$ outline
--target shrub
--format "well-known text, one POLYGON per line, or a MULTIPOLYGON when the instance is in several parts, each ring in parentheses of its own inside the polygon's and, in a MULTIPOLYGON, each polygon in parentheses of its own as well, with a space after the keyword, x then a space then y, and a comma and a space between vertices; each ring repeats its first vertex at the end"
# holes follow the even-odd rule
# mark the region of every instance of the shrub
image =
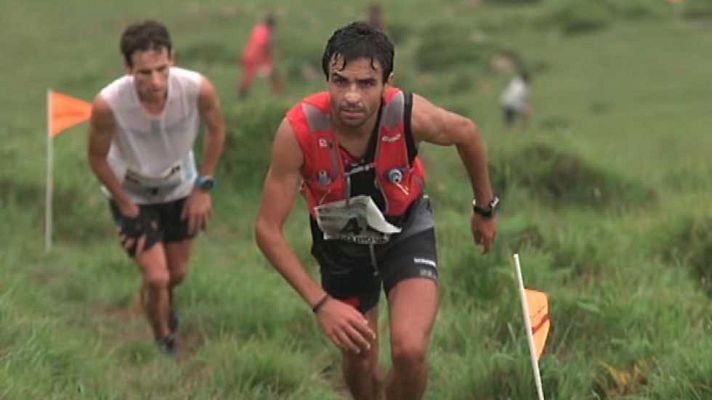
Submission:
POLYGON ((202 42, 187 46, 177 54, 182 63, 189 65, 204 64, 215 64, 238 65, 240 58, 240 52, 228 48, 221 43, 209 42, 202 42))
POLYGON ((606 2, 615 15, 627 19, 641 19, 661 16, 668 12, 670 7, 662 1, 638 0, 606 0, 606 2))
POLYGON ((712 260, 712 217, 701 218, 687 217, 673 226, 668 228, 670 232, 670 236, 661 239, 664 244, 660 246, 664 258, 670 262, 676 262, 687 264, 691 269, 692 273, 699 281, 702 288, 708 295, 712 296, 712 267, 709 260, 712 260))
POLYGON ((683 16, 688 19, 707 18, 712 18, 712 0, 686 0, 683 4, 683 16))
POLYGON ((542 1, 540 0, 486 0, 487 3, 499 5, 517 5, 534 4, 539 3, 542 1))
POLYGON ((612 17, 612 11, 607 3, 602 0, 577 0, 575 1, 564 1, 555 6, 548 18, 550 22, 560 27, 564 33, 569 34, 584 33, 603 29, 609 25, 612 17))
POLYGON ((225 176, 222 181, 229 185, 238 185, 242 188, 256 188, 261 187, 261 183, 268 168, 271 156, 271 146, 275 132, 288 108, 288 104, 277 101, 272 101, 268 103, 251 102, 239 111, 226 112, 225 116, 227 129, 227 134, 224 154, 220 164, 221 175, 225 176))
POLYGON ((476 36, 470 29, 440 23, 432 25, 426 29, 421 35, 423 39, 416 51, 416 66, 422 71, 433 71, 454 65, 463 64, 474 67, 483 67, 487 66, 491 57, 503 51, 497 44, 483 37, 476 36))
POLYGON ((627 207, 636 205, 640 206, 648 204, 656 198, 655 192, 638 182, 627 179, 610 172, 599 169, 574 154, 562 151, 544 143, 536 143, 511 154, 504 154, 493 157, 492 176, 493 186, 502 192, 512 187, 520 186, 529 190, 533 196, 546 203, 556 206, 573 205, 602 208, 607 207, 627 207))

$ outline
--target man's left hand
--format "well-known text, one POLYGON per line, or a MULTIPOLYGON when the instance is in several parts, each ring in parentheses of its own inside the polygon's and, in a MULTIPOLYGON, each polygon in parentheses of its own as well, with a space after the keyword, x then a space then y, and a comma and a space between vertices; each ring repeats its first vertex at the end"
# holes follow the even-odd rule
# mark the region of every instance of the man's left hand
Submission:
POLYGON ((207 229, 207 224, 209 219, 212 215, 212 203, 210 194, 206 192, 196 188, 189 196, 186 201, 182 210, 181 219, 188 219, 188 230, 191 235, 196 235, 199 231, 207 229))
POLYGON ((487 254, 496 237, 497 225, 497 220, 496 216, 488 217, 473 213, 471 220, 471 228, 474 240, 476 244, 482 246, 482 254, 487 254))

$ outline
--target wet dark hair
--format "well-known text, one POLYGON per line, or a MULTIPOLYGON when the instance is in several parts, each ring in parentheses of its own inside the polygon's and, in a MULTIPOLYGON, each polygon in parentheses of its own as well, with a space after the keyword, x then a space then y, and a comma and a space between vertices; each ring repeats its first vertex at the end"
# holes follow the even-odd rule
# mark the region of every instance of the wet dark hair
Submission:
POLYGON ((328 41, 323 54, 322 63, 323 71, 328 81, 329 75, 329 65, 335 57, 340 57, 344 60, 342 68, 345 68, 348 62, 361 58, 365 58, 370 59, 373 67, 374 61, 378 61, 383 70, 383 82, 385 83, 393 70, 394 50, 393 44, 387 36, 379 30, 374 28, 367 23, 358 21, 360 22, 353 22, 335 31, 328 41))
POLYGON ((141 22, 133 23, 124 30, 120 40, 120 50, 128 66, 132 66, 132 54, 137 51, 158 50, 165 47, 170 55, 172 47, 172 42, 167 28, 161 23, 154 20, 147 20, 141 22))

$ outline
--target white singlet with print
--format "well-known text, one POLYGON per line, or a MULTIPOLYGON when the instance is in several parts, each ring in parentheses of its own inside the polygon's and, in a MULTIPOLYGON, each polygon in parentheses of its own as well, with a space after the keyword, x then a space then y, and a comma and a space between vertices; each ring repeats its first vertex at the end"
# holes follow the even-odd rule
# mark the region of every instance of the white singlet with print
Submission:
MULTIPOLYGON (((127 195, 138 204, 162 203, 185 197, 191 192, 197 173, 192 149, 199 130, 200 122, 198 99, 202 77, 199 73, 176 67, 171 67, 169 72, 166 104, 162 112, 156 115, 150 114, 140 102, 134 83, 133 76, 127 75, 116 80, 101 90, 100 95, 109 105, 113 113, 116 129, 107 160, 113 172, 122 183, 127 195)), ((108 195, 108 191, 102 187, 104 193, 108 195)))

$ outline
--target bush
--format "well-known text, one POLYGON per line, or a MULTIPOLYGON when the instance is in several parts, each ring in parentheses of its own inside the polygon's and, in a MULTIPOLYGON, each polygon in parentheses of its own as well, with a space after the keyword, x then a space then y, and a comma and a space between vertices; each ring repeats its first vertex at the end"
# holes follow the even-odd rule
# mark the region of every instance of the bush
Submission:
POLYGON ((622 208, 645 205, 655 200, 656 196, 655 192, 639 183, 619 176, 611 172, 598 169, 576 155, 556 149, 549 145, 541 143, 535 143, 511 154, 504 154, 493 157, 492 176, 493 186, 502 192, 518 186, 528 189, 532 195, 541 201, 554 206, 563 206, 568 205, 603 208, 608 207, 622 208))
POLYGON ((661 16, 670 11, 670 7, 663 1, 637 0, 606 0, 606 2, 615 15, 627 19, 641 19, 661 16))
POLYGON ((602 29, 608 26, 612 18, 612 11, 607 3, 602 0, 578 0, 574 1, 564 1, 555 6, 548 18, 550 23, 557 25, 567 34, 585 33, 602 29))
POLYGON ((394 44, 397 46, 404 43, 407 39, 413 36, 413 27, 411 21, 405 22, 389 22, 385 28, 387 34, 394 44))
POLYGON ((687 0, 683 2, 683 16, 689 19, 708 18, 712 18, 712 0, 687 0))
POLYGON ((668 228, 670 232, 670 236, 662 238, 660 248, 663 249, 662 254, 664 258, 670 262, 682 263, 688 265, 691 269, 693 274, 699 282, 703 290, 710 296, 712 296, 712 264, 709 263, 712 258, 712 217, 700 218, 688 217, 678 223, 674 226, 668 228))
POLYGON ((421 35, 422 41, 416 51, 416 66, 422 71, 433 71, 459 64, 464 64, 474 67, 486 67, 493 56, 504 51, 501 47, 491 41, 473 34, 471 30, 446 24, 434 24, 424 30, 421 35))
POLYGON ((534 4, 539 3, 542 1, 540 0, 486 0, 487 3, 498 5, 517 5, 534 4))
POLYGON ((288 82, 317 81, 325 79, 322 71, 321 62, 324 45, 320 40, 302 40, 307 36, 300 31, 301 27, 283 26, 276 33, 275 44, 276 48, 275 53, 275 60, 280 72, 284 74, 288 82), (294 38, 299 38, 299 40, 294 40, 294 38))
POLYGON ((239 51, 231 50, 221 43, 209 42, 201 42, 186 46, 183 50, 178 52, 177 57, 179 57, 182 63, 189 65, 204 64, 214 64, 239 65, 240 55, 239 51))
POLYGON ((272 101, 268 103, 260 103, 254 102, 246 103, 245 107, 239 111, 227 112, 225 116, 227 129, 225 151, 220 166, 221 173, 224 177, 223 181, 230 185, 239 185, 241 189, 252 188, 259 188, 269 166, 271 155, 271 146, 275 132, 288 109, 288 105, 284 102, 272 101))

